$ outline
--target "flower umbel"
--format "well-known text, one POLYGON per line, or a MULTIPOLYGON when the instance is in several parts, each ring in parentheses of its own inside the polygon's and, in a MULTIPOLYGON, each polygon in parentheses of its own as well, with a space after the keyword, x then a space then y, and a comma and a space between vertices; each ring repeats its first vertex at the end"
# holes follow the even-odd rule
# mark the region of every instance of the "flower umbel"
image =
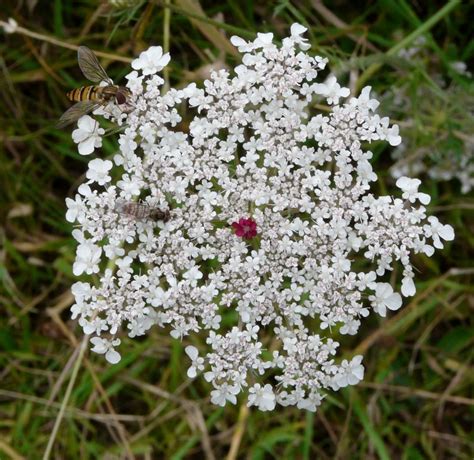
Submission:
POLYGON ((189 378, 201 376, 212 385, 211 400, 216 405, 236 404, 239 393, 248 393, 248 405, 269 411, 280 405, 315 411, 328 392, 360 382, 364 373, 361 354, 347 360, 336 359, 339 345, 330 334, 357 334, 363 319, 373 312, 382 316, 402 306, 402 297, 415 295, 414 270, 409 258, 418 253, 430 254, 455 237, 452 228, 425 214, 426 195, 417 191, 420 183, 407 178, 400 183, 402 197, 375 195, 371 190, 378 177, 372 166, 372 152, 364 147, 374 141, 400 145, 398 127, 375 113, 379 102, 372 98, 368 86, 356 98, 331 75, 325 82, 317 77, 327 64, 326 58, 309 56, 304 27, 295 23, 280 47, 273 43, 273 34, 259 34, 252 43, 235 36, 231 41, 244 55, 234 73, 224 70, 214 71, 201 89, 195 84, 161 95, 162 79, 156 74, 170 59, 152 46, 134 61, 127 85, 133 95, 133 109, 122 116, 125 128, 118 141, 120 149, 112 161, 96 159, 89 162, 88 181, 68 203, 67 219, 80 225, 72 233, 79 245, 74 270, 75 275, 92 275, 99 280, 95 286, 81 281, 72 287, 77 302, 71 309, 86 333, 93 334, 94 351, 104 354, 111 363, 120 358, 114 352, 119 331, 127 330, 130 337, 144 335, 153 325, 168 329, 173 338, 187 340, 190 335, 204 336, 207 347, 186 346, 185 351, 190 360, 189 378), (170 219, 123 219, 116 204, 140 196, 147 206, 169 211, 170 219), (179 131, 182 104, 195 108, 188 132, 179 131), (402 295, 388 281, 392 270, 400 275, 402 295), (314 107, 331 104, 331 112, 317 112, 314 107))

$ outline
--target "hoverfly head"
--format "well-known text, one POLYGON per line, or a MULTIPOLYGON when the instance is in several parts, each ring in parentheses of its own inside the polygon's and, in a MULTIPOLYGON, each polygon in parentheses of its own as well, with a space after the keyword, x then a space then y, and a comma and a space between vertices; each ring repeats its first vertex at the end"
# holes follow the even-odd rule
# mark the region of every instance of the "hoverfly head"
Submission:
POLYGON ((115 99, 117 102, 117 104, 121 105, 126 103, 128 99, 132 94, 128 88, 123 88, 125 87, 120 86, 115 95, 115 99))

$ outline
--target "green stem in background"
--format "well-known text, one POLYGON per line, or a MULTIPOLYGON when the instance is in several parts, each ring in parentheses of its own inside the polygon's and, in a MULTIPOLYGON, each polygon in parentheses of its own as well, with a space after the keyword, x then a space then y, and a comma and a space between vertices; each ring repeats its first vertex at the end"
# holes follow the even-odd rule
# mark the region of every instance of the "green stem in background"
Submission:
POLYGON ((155 3, 161 6, 166 9, 170 9, 176 13, 205 23, 213 25, 221 29, 240 36, 243 38, 251 39, 251 40, 255 39, 256 33, 254 32, 249 32, 248 30, 233 26, 220 21, 214 20, 210 18, 195 14, 170 4, 167 0, 163 1, 156 1, 155 3))
MULTIPOLYGON (((171 9, 169 8, 170 0, 165 0, 164 16, 163 29, 163 50, 164 54, 169 53, 170 49, 170 31, 171 9)), ((169 66, 165 66, 163 69, 163 75, 165 82, 163 88, 163 93, 167 93, 170 87, 169 76, 169 66)))
POLYGON ((231 444, 229 451, 227 455, 226 460, 236 460, 238 455, 239 448, 241 444, 242 439, 245 432, 246 426, 250 411, 247 405, 242 404, 239 411, 238 419, 236 425, 235 430, 232 437, 231 444))
POLYGON ((306 411, 306 418, 304 438, 303 445, 303 460, 310 460, 311 451, 311 447, 313 435, 314 413, 310 411, 306 411))
POLYGON ((369 440, 377 454, 380 460, 390 460, 390 455, 382 437, 377 427, 372 422, 369 416, 368 407, 363 402, 355 389, 351 388, 347 388, 342 391, 347 399, 352 398, 354 411, 365 431, 369 440))
POLYGON ((49 460, 53 446, 62 420, 72 392, 85 352, 89 340, 89 336, 84 336, 80 346, 78 355, 72 371, 71 377, 69 382, 58 414, 55 421, 53 429, 49 438, 47 446, 43 456, 43 460, 49 460))
MULTIPOLYGON (((453 9, 461 3, 461 0, 451 0, 442 8, 410 34, 386 52, 386 56, 392 56, 397 54, 402 49, 410 44, 418 37, 422 35, 432 28, 437 23, 450 13, 453 9)), ((381 63, 374 63, 366 69, 364 73, 360 77, 357 83, 357 90, 360 91, 369 78, 381 68, 383 64, 381 63)))
MULTIPOLYGON (((15 29, 15 33, 21 34, 35 39, 53 44, 53 45, 73 50, 78 50, 79 46, 62 40, 57 39, 53 37, 38 33, 32 31, 23 27, 19 26, 15 29)), ((118 55, 94 50, 94 53, 99 57, 122 62, 130 63, 133 59, 118 55)), ((6 22, 0 20, 0 27, 4 27, 8 25, 6 22)))

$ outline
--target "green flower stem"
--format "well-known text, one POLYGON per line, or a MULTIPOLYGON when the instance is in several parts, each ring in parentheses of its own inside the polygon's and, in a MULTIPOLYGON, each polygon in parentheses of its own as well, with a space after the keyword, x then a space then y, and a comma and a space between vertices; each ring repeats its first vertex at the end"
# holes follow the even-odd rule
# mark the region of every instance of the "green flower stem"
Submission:
MULTIPOLYGON (((450 0, 447 4, 410 34, 386 52, 386 56, 392 56, 397 54, 402 49, 410 44, 418 37, 422 35, 432 28, 437 23, 450 13, 453 9, 461 3, 461 0, 450 0)), ((375 73, 382 67, 383 63, 374 63, 366 69, 364 73, 360 77, 357 83, 357 91, 360 91, 364 85, 372 76, 375 73)))

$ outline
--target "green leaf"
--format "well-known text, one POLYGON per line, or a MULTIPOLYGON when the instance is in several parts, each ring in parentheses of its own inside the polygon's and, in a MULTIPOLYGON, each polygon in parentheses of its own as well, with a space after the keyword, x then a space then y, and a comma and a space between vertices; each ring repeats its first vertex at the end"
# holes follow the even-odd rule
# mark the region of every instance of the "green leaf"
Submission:
POLYGON ((474 328, 470 328, 461 326, 455 328, 451 330, 441 338, 437 344, 437 347, 446 352, 451 353, 457 353, 466 347, 474 341, 474 328))
POLYGON ((288 431, 288 427, 284 427, 271 430, 262 436, 252 450, 250 458, 253 460, 257 460, 261 459, 268 458, 265 454, 265 452, 273 454, 273 450, 276 444, 281 443, 288 443, 299 439, 300 437, 297 432, 292 431, 288 431))
POLYGON ((383 440, 380 434, 377 430, 372 424, 367 414, 366 410, 363 406, 360 398, 355 391, 351 390, 353 402, 354 411, 358 417, 364 429, 367 434, 370 441, 373 445, 378 455, 381 460, 390 460, 391 458, 386 448, 383 440))

